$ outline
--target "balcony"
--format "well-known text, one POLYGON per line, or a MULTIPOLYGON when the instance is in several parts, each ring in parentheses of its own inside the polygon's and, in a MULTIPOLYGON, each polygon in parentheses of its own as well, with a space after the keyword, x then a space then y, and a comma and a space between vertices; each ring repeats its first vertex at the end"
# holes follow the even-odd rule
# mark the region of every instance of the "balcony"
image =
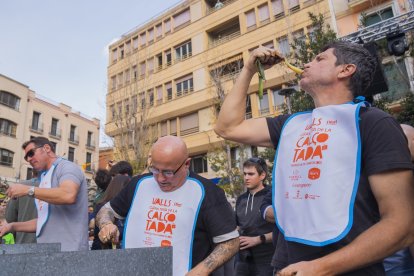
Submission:
POLYGON ((68 142, 71 144, 75 145, 79 145, 79 137, 76 135, 69 135, 68 142))
POLYGON ((48 134, 49 134, 49 136, 55 139, 56 139, 60 140, 62 135, 61 134, 61 129, 51 128, 48 134))
POLYGON ((188 88, 190 89, 186 89, 178 91, 177 92, 177 98, 191 93, 195 90, 194 89, 193 87, 188 88))
POLYGON ((228 5, 238 0, 220 0, 222 1, 214 0, 207 0, 206 3, 206 15, 208 15, 223 8, 228 5))
POLYGON ((269 114, 269 108, 263 108, 259 110, 259 112, 260 116, 264 116, 269 114))
MULTIPOLYGON (((357 10, 364 9, 371 6, 372 1, 370 0, 347 0, 348 2, 348 6, 350 9, 357 10)), ((376 5, 378 5, 384 2, 386 2, 386 0, 377 0, 376 3, 376 5)))
POLYGON ((209 48, 212 48, 232 40, 240 36, 240 26, 238 17, 237 17, 225 22, 211 30, 207 31, 207 32, 209 39, 209 48))
POLYGON ((37 133, 38 134, 43 134, 43 123, 39 124, 36 124, 38 125, 32 124, 30 127, 29 125, 29 129, 33 132, 37 133))
POLYGON ((86 149, 94 151, 96 148, 95 143, 94 141, 90 141, 85 144, 86 149))

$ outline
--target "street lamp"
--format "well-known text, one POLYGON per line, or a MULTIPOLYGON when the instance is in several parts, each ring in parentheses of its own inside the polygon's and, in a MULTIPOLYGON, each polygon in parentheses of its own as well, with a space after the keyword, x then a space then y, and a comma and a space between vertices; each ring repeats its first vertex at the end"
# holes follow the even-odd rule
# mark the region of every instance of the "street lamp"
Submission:
POLYGON ((285 97, 286 101, 286 103, 288 110, 288 114, 290 114, 292 113, 291 106, 290 98, 293 93, 297 92, 296 88, 294 87, 289 87, 285 88, 282 88, 282 89, 278 91, 278 94, 285 97))

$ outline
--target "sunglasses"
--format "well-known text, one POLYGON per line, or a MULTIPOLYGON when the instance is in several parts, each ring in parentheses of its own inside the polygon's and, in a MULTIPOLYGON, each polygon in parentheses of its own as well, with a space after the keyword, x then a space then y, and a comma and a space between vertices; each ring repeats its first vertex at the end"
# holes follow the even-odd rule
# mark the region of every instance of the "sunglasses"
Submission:
POLYGON ((27 162, 28 160, 28 158, 32 158, 34 156, 35 152, 38 148, 42 148, 44 146, 38 146, 40 147, 35 147, 30 150, 25 154, 24 158, 27 162))
POLYGON ((266 166, 267 168, 267 165, 265 161, 263 159, 255 157, 251 157, 253 158, 249 158, 248 161, 261 165, 259 166, 265 171, 266 171, 265 168, 266 166))

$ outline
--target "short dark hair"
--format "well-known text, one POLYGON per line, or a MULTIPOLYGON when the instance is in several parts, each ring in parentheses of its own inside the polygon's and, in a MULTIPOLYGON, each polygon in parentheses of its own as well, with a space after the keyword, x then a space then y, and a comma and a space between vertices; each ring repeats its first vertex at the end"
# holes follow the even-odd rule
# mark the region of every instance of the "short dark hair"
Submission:
POLYGON ((106 203, 115 197, 130 181, 130 177, 129 177, 125 175, 118 175, 114 177, 113 177, 106 190, 102 198, 96 203, 98 204, 102 204, 102 205, 106 203))
POLYGON ((34 137, 27 141, 22 144, 22 149, 25 150, 27 146, 31 143, 32 143, 36 146, 34 147, 41 147, 45 145, 49 145, 49 148, 50 146, 52 152, 55 153, 55 149, 53 143, 48 140, 47 138, 40 136, 36 137, 34 137))
POLYGON ((345 41, 335 41, 327 44, 322 48, 322 52, 327 50, 331 48, 333 49, 333 54, 337 57, 336 65, 347 64, 356 64, 356 69, 355 73, 351 77, 349 83, 349 87, 354 97, 364 95, 364 91, 369 87, 373 79, 375 71, 378 65, 378 60, 365 48, 360 44, 353 43, 345 41))
POLYGON ((111 176, 114 176, 118 174, 126 174, 131 177, 132 177, 133 173, 133 169, 130 163, 126 161, 119 161, 112 166, 109 172, 111 176))
POLYGON ((94 180, 97 185, 101 190, 105 191, 107 188, 112 178, 112 177, 108 170, 104 169, 98 169, 95 174, 94 180))
POLYGON ((266 179, 268 175, 268 169, 266 161, 262 158, 258 157, 252 157, 248 159, 243 163, 243 168, 248 167, 255 167, 259 175, 260 175, 264 172, 266 175, 266 179))

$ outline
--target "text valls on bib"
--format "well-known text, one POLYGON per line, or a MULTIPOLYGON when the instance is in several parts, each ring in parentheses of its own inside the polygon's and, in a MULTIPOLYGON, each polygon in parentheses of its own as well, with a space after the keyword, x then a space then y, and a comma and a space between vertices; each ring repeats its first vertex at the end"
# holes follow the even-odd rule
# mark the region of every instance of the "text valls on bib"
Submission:
POLYGON ((124 244, 125 248, 155 247, 164 246, 173 246, 173 276, 184 275, 191 269, 192 253, 192 245, 194 237, 194 232, 199 210, 204 196, 204 188, 196 179, 188 178, 184 184, 177 190, 170 192, 162 192, 152 176, 140 180, 137 186, 132 204, 127 219, 124 232, 124 244))
POLYGON ((348 233, 353 223, 353 207, 359 180, 361 151, 358 120, 359 116, 359 107, 365 103, 351 104, 329 106, 318 108, 309 113, 300 113, 292 116, 284 125, 276 153, 273 186, 274 207, 277 225, 287 240, 315 246, 321 246, 338 241, 348 233))

